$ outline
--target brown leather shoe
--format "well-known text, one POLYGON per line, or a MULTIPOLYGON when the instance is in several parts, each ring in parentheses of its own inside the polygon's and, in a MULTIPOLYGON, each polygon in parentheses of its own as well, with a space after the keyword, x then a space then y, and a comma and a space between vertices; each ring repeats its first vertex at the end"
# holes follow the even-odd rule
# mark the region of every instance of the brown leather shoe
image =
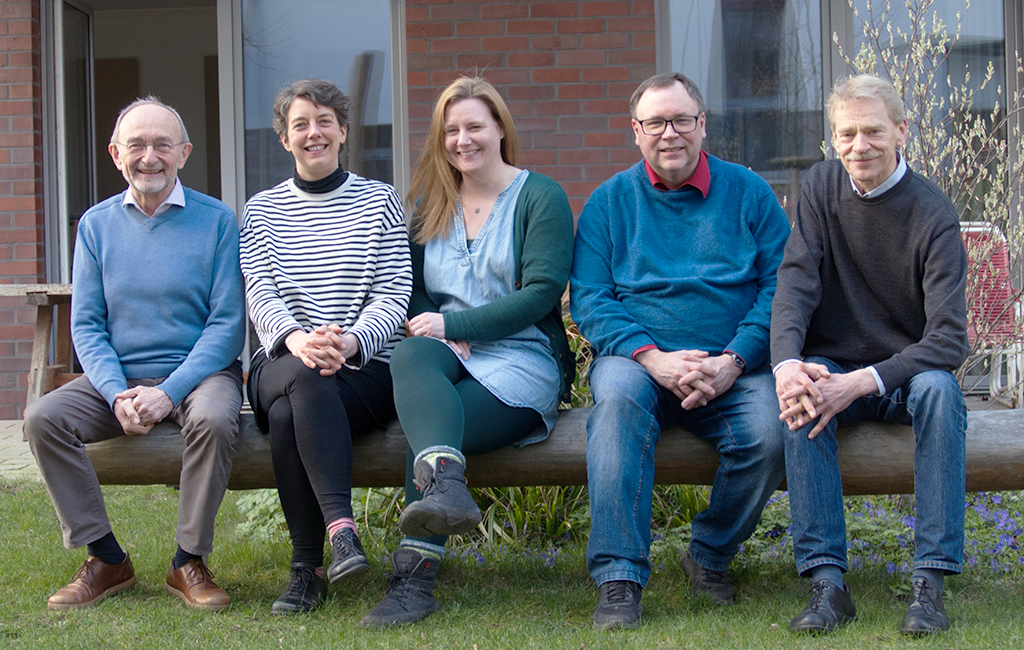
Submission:
POLYGON ((173 565, 169 568, 164 585, 166 591, 181 599, 190 607, 214 611, 224 611, 230 606, 231 600, 227 593, 213 581, 211 572, 201 560, 191 560, 177 570, 173 570, 173 565))
POLYGON ((94 556, 89 556, 77 571, 68 585, 60 589, 48 599, 47 607, 52 610, 66 610, 90 607, 96 605, 106 597, 118 593, 135 585, 136 579, 132 563, 127 554, 125 560, 119 565, 107 565, 94 556))

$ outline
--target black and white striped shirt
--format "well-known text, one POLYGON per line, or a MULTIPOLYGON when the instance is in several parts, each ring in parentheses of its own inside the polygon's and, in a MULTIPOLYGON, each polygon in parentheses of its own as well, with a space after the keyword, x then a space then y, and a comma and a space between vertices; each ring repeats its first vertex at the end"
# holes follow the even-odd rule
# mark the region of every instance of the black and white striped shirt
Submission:
POLYGON ((371 359, 387 360, 395 344, 404 337, 404 325, 412 283, 411 266, 406 227, 400 199, 392 186, 350 173, 341 186, 322 195, 300 191, 290 179, 253 196, 245 205, 241 235, 241 269, 245 278, 248 309, 263 348, 269 353, 294 329, 308 331, 320 325, 335 323, 358 338, 361 354, 356 358, 361 366, 371 359))

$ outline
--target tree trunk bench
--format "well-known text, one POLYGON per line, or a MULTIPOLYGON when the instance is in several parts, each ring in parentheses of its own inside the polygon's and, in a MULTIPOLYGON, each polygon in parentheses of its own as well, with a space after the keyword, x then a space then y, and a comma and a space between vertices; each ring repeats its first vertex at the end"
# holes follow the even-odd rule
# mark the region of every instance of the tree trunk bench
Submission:
MULTIPOLYGON (((467 477, 472 487, 498 487, 544 485, 581 485, 586 483, 586 421, 590 408, 563 411, 551 436, 544 442, 515 450, 508 448, 468 459, 467 477)), ((868 422, 840 429, 840 461, 845 495, 914 493, 914 437, 911 427, 868 422)), ((967 491, 1024 489, 1024 410, 972 411, 968 416, 967 447, 967 491)), ((102 484, 178 484, 184 443, 175 425, 165 422, 156 426, 147 436, 122 437, 87 446, 88 455, 102 484)), ((359 487, 388 487, 405 486, 406 440, 396 420, 388 428, 354 439, 353 485, 359 487)), ((709 444, 676 426, 664 433, 657 447, 655 483, 712 485, 719 456, 709 444)), ((251 413, 243 413, 229 489, 275 488, 268 436, 260 432, 251 413)))

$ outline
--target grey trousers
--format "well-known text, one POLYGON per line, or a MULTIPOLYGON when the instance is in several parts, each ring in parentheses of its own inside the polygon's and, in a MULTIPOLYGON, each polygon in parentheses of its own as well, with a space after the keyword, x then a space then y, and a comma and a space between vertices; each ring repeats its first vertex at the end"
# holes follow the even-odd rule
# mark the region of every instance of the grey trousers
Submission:
MULTIPOLYGON (((83 376, 40 398, 25 408, 24 431, 53 503, 62 529, 64 546, 69 549, 77 548, 101 538, 111 530, 100 486, 84 448, 87 444, 126 435, 108 404, 87 378, 83 376)), ((171 411, 167 418, 181 427, 186 446, 182 456, 176 541, 185 551, 199 556, 212 552, 215 518, 229 479, 238 432, 239 412, 242 400, 240 368, 237 364, 207 377, 171 411)), ((158 385, 164 378, 128 380, 129 387, 158 385)))

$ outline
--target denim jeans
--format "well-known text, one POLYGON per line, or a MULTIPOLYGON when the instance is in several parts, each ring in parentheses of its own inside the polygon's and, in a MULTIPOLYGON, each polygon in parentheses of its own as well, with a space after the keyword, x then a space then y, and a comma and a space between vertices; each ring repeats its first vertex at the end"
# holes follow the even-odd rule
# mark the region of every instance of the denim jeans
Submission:
POLYGON ((714 446, 722 454, 708 508, 693 518, 690 552, 697 564, 714 571, 726 570, 741 543, 753 533, 766 500, 780 484, 784 474, 784 451, 772 376, 767 366, 740 376, 729 391, 703 406, 686 412, 675 395, 660 386, 641 364, 623 357, 601 357, 591 366, 590 381, 596 404, 587 422, 587 460, 592 523, 587 552, 588 571, 598 585, 611 580, 630 580, 645 586, 650 576, 651 516, 656 444, 663 429, 676 422, 714 446))
MULTIPOLYGON (((962 570, 964 531, 966 409, 958 382, 950 372, 934 370, 917 374, 906 384, 883 396, 869 395, 858 399, 829 423, 812 441, 806 438, 814 422, 796 431, 785 430, 785 450, 795 559, 798 571, 803 576, 816 566, 833 565, 847 571, 847 545, 841 479, 837 456, 836 430, 840 426, 864 420, 877 420, 913 426, 916 442, 915 459, 916 518, 914 567, 958 573, 962 570)), ((833 374, 855 370, 821 357, 808 357, 806 361, 826 365, 833 374)))

